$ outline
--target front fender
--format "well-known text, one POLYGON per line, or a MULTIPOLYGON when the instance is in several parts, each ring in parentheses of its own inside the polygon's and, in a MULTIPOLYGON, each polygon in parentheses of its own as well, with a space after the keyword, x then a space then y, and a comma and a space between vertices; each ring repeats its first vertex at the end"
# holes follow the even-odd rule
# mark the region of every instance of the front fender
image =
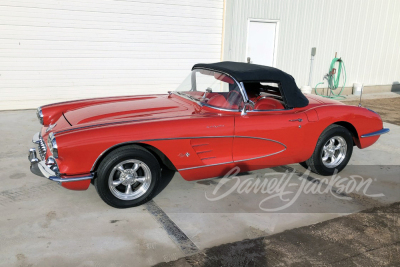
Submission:
MULTIPOLYGON (((233 135, 233 117, 221 116, 189 116, 189 117, 172 120, 146 121, 107 125, 97 127, 78 129, 70 131, 61 131, 55 133, 58 147, 59 156, 56 160, 61 174, 74 175, 87 173, 93 170, 94 166, 103 155, 113 149, 122 145, 138 143, 152 146, 162 152, 173 164, 178 170, 189 167, 204 165, 206 160, 199 158, 193 148, 193 138, 218 136, 223 137, 233 135), (221 125, 225 127, 209 128, 205 126, 211 124, 221 125)), ((231 149, 232 140, 224 140, 228 138, 219 138, 218 143, 224 149, 220 149, 231 156, 227 149, 231 149)), ((218 155, 220 160, 225 160, 222 155, 218 155)))

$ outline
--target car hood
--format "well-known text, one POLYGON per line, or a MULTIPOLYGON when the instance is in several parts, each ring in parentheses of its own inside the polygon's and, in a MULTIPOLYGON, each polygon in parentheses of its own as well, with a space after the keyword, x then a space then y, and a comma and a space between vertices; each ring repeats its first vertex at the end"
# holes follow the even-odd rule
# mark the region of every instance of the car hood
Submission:
POLYGON ((67 120, 72 126, 86 124, 90 125, 133 120, 144 120, 177 116, 186 114, 189 108, 185 106, 182 103, 176 102, 164 95, 162 96, 143 96, 131 98, 119 98, 112 101, 106 101, 92 102, 88 105, 84 105, 64 112, 64 115, 67 120))

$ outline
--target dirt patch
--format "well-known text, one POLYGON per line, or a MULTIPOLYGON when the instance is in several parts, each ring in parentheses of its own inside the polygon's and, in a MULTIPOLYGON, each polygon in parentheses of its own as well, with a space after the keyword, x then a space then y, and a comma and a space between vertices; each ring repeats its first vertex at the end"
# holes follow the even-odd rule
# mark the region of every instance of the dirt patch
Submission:
POLYGON ((245 240, 209 248, 195 255, 183 258, 173 262, 163 263, 155 265, 160 267, 172 266, 176 267, 185 266, 400 266, 400 202, 387 206, 370 209, 362 212, 341 217, 312 225, 285 231, 271 236, 245 240))
MULTIPOLYGON (((400 97, 396 97, 392 98, 372 99, 368 99, 362 100, 362 106, 370 109, 375 111, 376 112, 381 116, 382 120, 386 122, 391 123, 398 125, 400 125, 400 114, 399 110, 400 104, 400 97)), ((358 105, 360 101, 356 100, 358 101, 343 101, 344 104, 349 105, 358 105)))

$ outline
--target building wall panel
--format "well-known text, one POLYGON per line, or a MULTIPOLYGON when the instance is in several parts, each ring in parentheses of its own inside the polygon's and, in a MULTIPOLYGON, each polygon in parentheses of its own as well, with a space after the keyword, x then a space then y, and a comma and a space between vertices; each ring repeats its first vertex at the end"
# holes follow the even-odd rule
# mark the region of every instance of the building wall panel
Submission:
POLYGON ((339 0, 335 1, 323 0, 227 0, 223 59, 245 62, 248 19, 264 19, 279 20, 279 27, 277 59, 277 67, 293 75, 299 87, 307 84, 310 64, 310 53, 312 47, 317 47, 317 54, 315 58, 312 86, 323 80, 323 76, 328 72, 330 63, 336 54, 344 60, 347 72, 347 86, 351 86, 355 82, 360 82, 366 85, 389 85, 400 82, 400 15, 400 1, 394 0, 339 0))
POLYGON ((223 14, 224 0, 167 0, 131 0, 117 1, 111 0, 61 1, 39 0, 34 1, 20 0, 2 0, 0 6, 0 110, 35 108, 40 105, 66 100, 117 95, 160 94, 176 88, 185 77, 195 63, 220 61, 221 57, 223 14))

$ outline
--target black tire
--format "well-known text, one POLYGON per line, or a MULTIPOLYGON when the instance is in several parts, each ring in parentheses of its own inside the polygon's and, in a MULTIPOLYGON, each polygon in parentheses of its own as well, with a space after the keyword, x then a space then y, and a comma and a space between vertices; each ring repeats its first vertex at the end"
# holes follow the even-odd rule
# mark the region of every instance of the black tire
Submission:
POLYGON ((129 145, 117 149, 113 151, 102 160, 97 171, 97 177, 94 182, 97 192, 104 202, 113 207, 118 208, 128 208, 141 205, 149 201, 153 197, 160 179, 161 173, 160 165, 156 158, 147 150, 137 145, 129 145), (126 185, 122 183, 116 186, 114 186, 112 181, 119 182, 123 180, 126 185), (137 191, 137 198, 133 195, 141 186, 145 186, 146 190, 142 189, 137 191), (120 165, 126 169, 121 171, 114 168, 120 165), (146 181, 141 183, 135 180, 137 177, 146 181), (130 186, 131 191, 123 192, 130 186), (137 170, 133 170, 137 163, 137 170), (147 178, 138 177, 140 175, 147 178), (124 197, 127 199, 122 199, 124 197))
MULTIPOLYGON (((346 128, 339 125, 334 124, 327 127, 322 133, 319 138, 317 143, 313 155, 305 162, 312 172, 325 176, 332 175, 336 172, 335 171, 339 172, 345 168, 349 161, 351 157, 353 150, 353 140, 352 135, 346 128), (328 142, 332 139, 335 140, 339 143, 339 141, 346 143, 346 152, 339 154, 342 159, 338 165, 333 167, 325 166, 330 164, 328 160, 323 161, 323 156, 327 156, 324 151, 324 146, 329 146, 328 142)), ((328 153, 332 153, 335 155, 336 149, 334 153, 331 149, 328 153)), ((334 163, 332 159, 332 163, 334 163)))

